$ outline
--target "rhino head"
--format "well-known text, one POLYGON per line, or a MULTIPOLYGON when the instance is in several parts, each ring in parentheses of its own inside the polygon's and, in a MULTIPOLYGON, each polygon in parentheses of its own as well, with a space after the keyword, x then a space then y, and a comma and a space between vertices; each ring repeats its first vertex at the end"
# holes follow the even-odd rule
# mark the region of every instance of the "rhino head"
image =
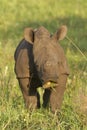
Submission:
POLYGON ((28 32, 27 31, 30 33, 25 33, 26 40, 32 43, 33 45, 33 49, 34 61, 38 75, 42 82, 42 84, 44 84, 49 81, 56 82, 57 82, 58 76, 63 73, 68 73, 67 70, 68 67, 67 66, 66 60, 63 49, 61 47, 59 43, 58 44, 59 40, 65 39, 64 38, 66 35, 67 31, 67 27, 64 25, 59 28, 57 32, 53 35, 50 34, 48 30, 44 27, 42 26, 35 30, 29 29, 31 30, 27 29, 28 30, 24 32, 28 32))

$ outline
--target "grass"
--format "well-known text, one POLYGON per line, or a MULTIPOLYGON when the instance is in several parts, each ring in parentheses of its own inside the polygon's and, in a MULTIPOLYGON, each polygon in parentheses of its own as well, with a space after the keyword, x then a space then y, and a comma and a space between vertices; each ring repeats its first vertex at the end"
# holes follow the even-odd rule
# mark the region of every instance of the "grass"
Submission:
POLYGON ((41 25, 45 26, 50 32, 54 33, 58 27, 65 23, 68 27, 68 35, 75 43, 87 57, 87 47, 86 43, 87 39, 87 14, 87 1, 78 0, 74 1, 64 0, 66 1, 60 0, 53 0, 55 1, 49 0, 45 1, 37 0, 38 1, 32 0, 33 1, 27 0, 12 0, 10 1, 4 0, 0 2, 1 7, 0 10, 0 130, 57 130, 87 130, 87 61, 83 57, 76 49, 76 48, 72 46, 70 42, 65 39, 65 40, 60 43, 63 47, 65 51, 69 65, 70 69, 70 75, 68 79, 67 88, 64 97, 62 108, 58 115, 56 113, 52 114, 50 110, 44 110, 44 109, 33 111, 27 111, 24 106, 23 99, 19 86, 14 73, 14 53, 15 49, 19 42, 23 37, 23 32, 25 27, 31 27, 36 28, 41 25))

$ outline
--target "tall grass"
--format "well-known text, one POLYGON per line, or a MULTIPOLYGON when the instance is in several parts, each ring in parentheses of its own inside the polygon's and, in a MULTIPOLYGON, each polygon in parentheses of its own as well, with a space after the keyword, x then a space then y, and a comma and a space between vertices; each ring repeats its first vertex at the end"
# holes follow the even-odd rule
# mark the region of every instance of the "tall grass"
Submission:
POLYGON ((15 49, 19 42, 23 37, 23 31, 25 27, 31 27, 36 28, 41 25, 45 26, 51 33, 54 33, 58 27, 65 23, 68 27, 68 36, 71 37, 85 55, 87 56, 87 47, 86 43, 87 39, 87 23, 86 25, 87 19, 87 1, 78 0, 74 1, 64 0, 66 1, 60 0, 36 0, 38 1, 32 0, 12 0, 10 1, 4 0, 0 2, 0 58, 0 130, 57 130, 87 130, 87 61, 83 57, 76 49, 76 48, 72 46, 70 42, 65 39, 65 40, 60 43, 63 47, 65 51, 69 65, 70 69, 70 75, 68 79, 67 88, 65 93, 64 98, 63 104, 60 112, 58 113, 52 114, 50 110, 46 110, 42 109, 33 111, 27 111, 24 106, 23 99, 19 86, 14 73, 14 53, 15 49))

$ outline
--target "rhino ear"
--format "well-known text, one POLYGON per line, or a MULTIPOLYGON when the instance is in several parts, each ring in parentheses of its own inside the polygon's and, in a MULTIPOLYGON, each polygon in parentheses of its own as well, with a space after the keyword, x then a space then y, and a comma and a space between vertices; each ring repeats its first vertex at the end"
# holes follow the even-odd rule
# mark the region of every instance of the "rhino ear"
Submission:
POLYGON ((59 30, 55 33, 53 37, 57 40, 63 40, 65 37, 67 33, 67 29, 66 25, 62 25, 64 26, 61 26, 59 30))
POLYGON ((25 28, 24 33, 24 37, 27 42, 28 40, 28 42, 33 44, 34 40, 34 32, 32 28, 25 28))

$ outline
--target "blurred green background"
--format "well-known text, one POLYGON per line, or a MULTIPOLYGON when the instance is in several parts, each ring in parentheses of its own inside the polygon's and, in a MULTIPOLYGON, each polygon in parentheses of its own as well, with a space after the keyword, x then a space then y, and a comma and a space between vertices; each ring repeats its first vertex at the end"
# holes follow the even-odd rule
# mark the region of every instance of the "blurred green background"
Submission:
POLYGON ((3 130, 40 130, 87 130, 87 0, 72 0, 74 1, 66 0, 10 0, 0 0, 0 129, 3 130), (70 69, 70 75, 68 79, 67 88, 64 96, 64 100, 61 112, 57 115, 52 114, 50 110, 39 110, 31 112, 26 110, 24 106, 22 95, 18 86, 19 86, 14 72, 14 52, 18 44, 23 37, 24 29, 26 27, 38 28, 40 26, 45 26, 52 34, 63 24, 67 25, 68 29, 68 33, 67 36, 79 47, 82 52, 86 57, 86 60, 71 43, 71 42, 66 39, 60 42, 61 45, 64 49, 68 62, 70 69))

